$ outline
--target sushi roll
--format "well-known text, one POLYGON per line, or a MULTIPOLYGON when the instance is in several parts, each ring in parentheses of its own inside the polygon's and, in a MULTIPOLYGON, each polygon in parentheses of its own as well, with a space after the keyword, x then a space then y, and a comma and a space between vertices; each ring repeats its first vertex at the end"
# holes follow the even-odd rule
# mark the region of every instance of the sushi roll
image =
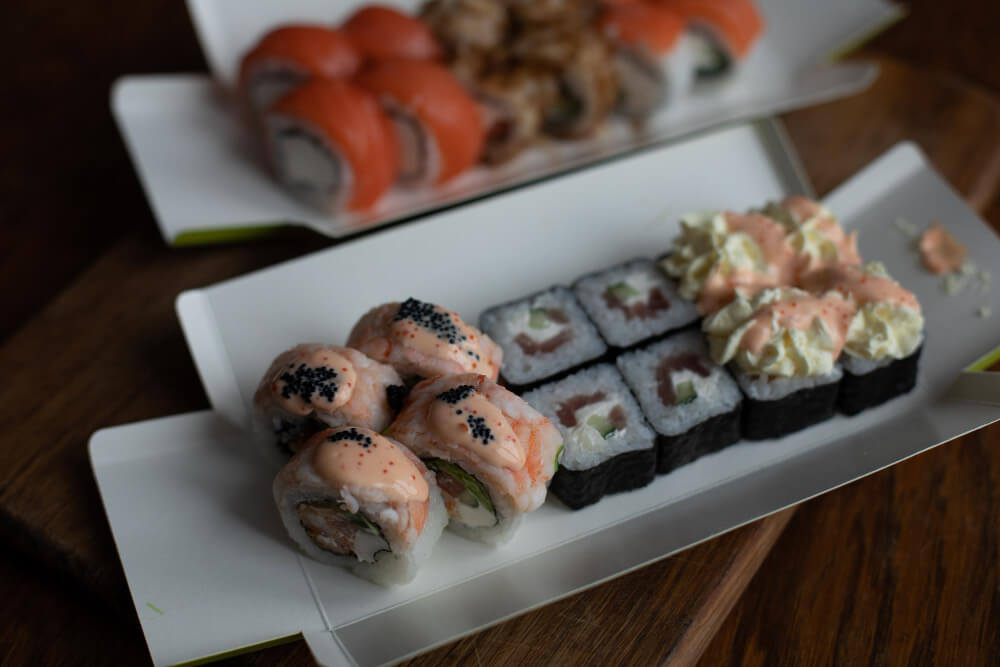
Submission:
POLYGON ((370 93, 348 82, 314 79, 296 88, 272 105, 265 118, 268 147, 277 176, 293 194, 312 206, 334 213, 344 207, 353 210, 370 209, 395 180, 398 161, 396 138, 389 120, 370 93))
POLYGON ((573 368, 602 357, 608 349, 596 328, 589 320, 570 290, 562 286, 556 286, 545 291, 508 303, 491 308, 483 313, 480 320, 481 329, 502 348, 504 361, 501 374, 505 382, 517 390, 568 371, 573 368))
POLYGON ((485 127, 485 144, 482 159, 488 164, 499 164, 509 160, 534 143, 542 136, 542 125, 546 109, 558 100, 558 79, 550 69, 522 65, 513 69, 491 73, 473 81, 471 87, 481 105, 485 127))
POLYGON ((356 323, 349 335, 347 346, 359 350, 375 360, 394 366, 404 380, 409 381, 449 374, 480 373, 496 381, 502 361, 502 350, 490 338, 466 323, 454 312, 437 305, 409 298, 403 302, 386 303, 371 309, 356 323))
POLYGON ((758 213, 743 214, 725 211, 689 213, 680 220, 681 233, 674 241, 672 252, 659 264, 666 273, 679 281, 678 291, 683 298, 696 300, 699 311, 704 315, 713 313, 732 301, 738 288, 745 296, 751 296, 763 289, 793 284, 800 264, 799 255, 789 242, 786 227, 776 220, 758 213))
POLYGON ((764 22, 760 12, 753 0, 656 0, 657 4, 675 12, 684 19, 692 35, 697 41, 696 75, 701 78, 714 78, 732 71, 738 62, 746 59, 763 31, 764 22))
POLYGON ((559 465, 550 488, 551 492, 570 508, 578 509, 594 503, 606 495, 643 487, 652 481, 656 472, 656 435, 646 422, 639 407, 617 369, 611 364, 598 364, 552 383, 548 383, 526 394, 523 398, 556 425, 563 437, 563 449, 559 459, 559 465))
POLYGON ((545 500, 547 486, 555 471, 558 451, 562 443, 560 434, 550 421, 517 396, 482 375, 463 374, 444 376, 422 382, 413 389, 406 406, 390 427, 392 436, 410 448, 436 475, 450 518, 449 528, 462 536, 490 544, 500 544, 510 539, 526 513, 537 509, 545 500))
POLYGON ((617 365, 640 405, 648 421, 657 434, 657 473, 665 474, 702 456, 723 449, 739 440, 742 397, 739 387, 726 370, 713 362, 700 332, 688 331, 671 336, 662 341, 618 357, 617 365))
POLYGON ((894 281, 881 263, 873 262, 861 267, 854 266, 828 267, 807 274, 802 281, 803 287, 815 293, 839 292, 854 303, 857 310, 848 327, 841 361, 844 371, 837 406, 842 413, 852 415, 908 392, 915 386, 919 359, 924 337, 924 320, 919 302, 913 294, 894 281))
POLYGON ((476 164, 484 144, 484 129, 479 107, 452 74, 442 66, 431 62, 396 60, 376 64, 360 75, 358 83, 376 95, 393 121, 399 147, 399 179, 408 184, 444 183, 476 164))
POLYGON ((746 397, 743 404, 741 432, 744 438, 756 440, 780 437, 832 417, 835 412, 842 370, 837 361, 845 343, 847 330, 857 310, 852 302, 835 291, 818 296, 797 288, 767 288, 750 299, 741 294, 728 305, 704 320, 703 324, 713 360, 720 365, 730 363, 737 381, 746 397))
POLYGON ((317 343, 299 345, 278 355, 265 373, 254 395, 254 429, 269 454, 277 453, 282 463, 301 448, 302 443, 318 431, 330 427, 353 425, 380 432, 388 426, 401 406, 406 390, 400 377, 391 366, 374 361, 354 349, 317 343))
POLYGON ((314 435, 277 475, 273 485, 273 495, 283 523, 292 540, 308 555, 318 561, 345 568, 364 578, 382 585, 404 584, 412 580, 420 567, 429 557, 447 522, 447 514, 434 476, 417 457, 400 444, 371 430, 355 427, 322 430, 314 435))
POLYGON ((430 0, 422 5, 421 19, 431 30, 453 59, 460 59, 467 55, 484 53, 501 48, 509 26, 508 12, 504 3, 498 0, 430 0))
POLYGON ((353 76, 360 69, 362 58, 354 44, 344 33, 327 27, 312 25, 293 25, 282 27, 267 33, 253 49, 243 57, 239 78, 239 87, 255 112, 262 112, 295 87, 311 78, 347 79, 353 76))
POLYGON ((618 111, 633 118, 644 118, 670 101, 686 93, 693 84, 695 69, 695 56, 691 38, 684 34, 684 22, 676 13, 655 4, 636 2, 605 7, 600 16, 597 25, 607 37, 616 43, 615 64, 620 86, 620 95, 617 106, 618 111))
POLYGON ((645 340, 691 324, 698 320, 699 314, 694 304, 678 294, 672 282, 659 271, 654 262, 644 258, 638 258, 617 266, 578 279, 572 289, 582 306, 608 343, 617 348, 628 348, 645 340))
POLYGON ((420 20, 391 7, 376 5, 369 5, 352 14, 341 26, 342 31, 350 38, 365 57, 375 61, 399 59, 422 60, 439 60, 443 54, 442 50, 430 29, 420 20))
POLYGON ((787 230, 789 245, 798 256, 796 270, 798 276, 824 267, 846 265, 857 266, 863 263, 857 248, 857 231, 846 232, 831 211, 819 203, 802 196, 790 196, 779 202, 769 203, 761 212, 784 225, 787 230))

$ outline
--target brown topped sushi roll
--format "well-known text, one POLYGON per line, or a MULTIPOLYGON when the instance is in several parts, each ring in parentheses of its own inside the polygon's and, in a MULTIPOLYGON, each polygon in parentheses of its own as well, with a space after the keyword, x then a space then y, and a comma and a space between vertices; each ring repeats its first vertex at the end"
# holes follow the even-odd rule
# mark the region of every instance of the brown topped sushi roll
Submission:
POLYGON ((266 34, 254 48, 244 56, 239 77, 240 88, 254 110, 262 113, 274 102, 298 85, 313 77, 334 79, 351 77, 359 70, 362 60, 360 53, 348 37, 338 30, 316 25, 291 25, 278 28, 266 34))
POLYGON ((502 350, 492 340, 477 329, 465 323, 456 313, 438 305, 409 298, 403 302, 391 302, 373 308, 356 323, 346 344, 379 361, 393 365, 406 381, 440 375, 466 373, 479 373, 495 381, 502 361, 502 350))
POLYGON ((284 525, 290 536, 307 555, 321 562, 348 568, 358 575, 382 585, 407 583, 413 579, 420 565, 428 559, 448 519, 434 476, 417 457, 400 444, 373 431, 354 426, 320 431, 286 464, 274 481, 273 494, 284 525))
POLYGON ((300 449, 303 442, 322 428, 350 425, 381 431, 388 426, 401 405, 405 392, 402 380, 392 366, 380 363, 351 348, 312 343, 299 345, 280 354, 272 363, 263 377, 254 396, 255 429, 269 452, 280 452, 283 460, 300 449))
POLYGON ((535 510, 545 501, 547 484, 555 472, 557 454, 563 440, 554 424, 519 397, 482 375, 464 374, 440 377, 422 382, 412 390, 406 406, 389 429, 392 436, 407 446, 434 471, 451 519, 449 528, 466 537, 492 544, 509 541, 525 513, 535 510))

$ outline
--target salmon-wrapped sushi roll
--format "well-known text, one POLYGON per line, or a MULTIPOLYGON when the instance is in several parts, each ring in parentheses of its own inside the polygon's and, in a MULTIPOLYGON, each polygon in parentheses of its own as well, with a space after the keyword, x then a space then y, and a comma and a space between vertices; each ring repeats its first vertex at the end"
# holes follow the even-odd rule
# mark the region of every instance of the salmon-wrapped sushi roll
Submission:
POLYGON ((318 561, 350 569, 357 575, 383 585, 407 583, 413 579, 420 565, 428 559, 447 522, 447 515, 434 476, 417 457, 398 443, 371 430, 354 427, 342 427, 316 433, 278 474, 273 485, 274 498, 287 532, 305 553, 318 561))
POLYGON ((290 92, 270 108, 265 119, 269 150, 279 179, 298 197, 315 207, 333 212, 343 207, 353 210, 363 210, 372 207, 395 180, 398 158, 396 135, 388 118, 370 93, 348 82, 314 79, 290 92))
POLYGON ((323 428, 350 425, 382 431, 389 425, 402 403, 406 390, 400 377, 392 366, 375 361, 354 349, 317 343, 299 345, 280 354, 272 363, 263 377, 254 396, 254 427, 269 452, 279 452, 283 461, 300 449, 305 440, 323 428))
POLYGON ((478 106, 451 72, 436 63, 411 60, 395 60, 377 64, 363 72, 357 82, 376 95, 393 121, 400 151, 399 179, 412 184, 442 183, 456 176, 476 163, 482 151, 484 139, 484 126, 478 106))
POLYGON ((267 33, 261 40, 243 59, 239 79, 240 88, 254 110, 261 112, 296 86, 313 77, 326 78, 350 78, 359 70, 362 60, 361 54, 350 39, 342 32, 326 27, 311 25, 292 25, 282 27, 267 33))
POLYGON ((736 63, 746 58, 764 29, 764 22, 760 12, 753 0, 656 0, 659 4, 679 14, 687 23, 694 37, 700 41, 698 62, 696 72, 699 77, 713 77, 730 71, 736 63))
POLYGON ((440 377, 420 383, 413 390, 406 406, 389 429, 392 436, 407 446, 435 472, 451 520, 449 527, 462 536, 492 544, 502 543, 510 539, 525 514, 538 508, 545 500, 548 484, 555 472, 557 455, 563 441, 559 431, 549 420, 519 397, 482 375, 465 374, 440 377))
POLYGON ((357 11, 343 23, 341 28, 353 41, 366 57, 377 61, 394 59, 433 60, 441 59, 443 52, 430 29, 420 20, 390 7, 375 5, 370 5, 357 11))
POLYGON ((498 377, 502 356, 502 349, 482 332, 466 323, 454 312, 437 305, 410 298, 403 302, 391 302, 373 308, 358 321, 350 333, 347 344, 376 360, 393 365, 405 381, 449 374, 480 373, 495 381, 498 377))

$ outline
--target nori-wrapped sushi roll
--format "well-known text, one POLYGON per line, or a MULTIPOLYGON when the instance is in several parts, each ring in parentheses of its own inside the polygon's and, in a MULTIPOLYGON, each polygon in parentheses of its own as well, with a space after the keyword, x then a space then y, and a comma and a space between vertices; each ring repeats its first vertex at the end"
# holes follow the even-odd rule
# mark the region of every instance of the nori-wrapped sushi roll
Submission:
POLYGON ((878 363, 856 358, 845 354, 843 358, 844 375, 841 384, 837 405, 839 412, 848 415, 855 415, 869 408, 877 406, 912 390, 916 383, 919 357, 922 350, 922 346, 908 356, 901 359, 887 358, 878 363))
POLYGON ((749 440, 762 440, 782 437, 833 417, 836 412, 842 370, 839 365, 834 365, 832 371, 821 376, 787 377, 749 374, 737 366, 732 369, 738 383, 745 396, 742 412, 741 429, 742 437, 749 440))
POLYGON ((664 340, 620 356, 617 360, 617 365, 636 397, 648 421, 657 433, 657 473, 665 474, 702 456, 723 449, 739 440, 742 395, 738 386, 726 370, 713 362, 701 333, 690 331, 673 335, 664 340))
POLYGON ((596 360, 605 354, 607 347, 569 289, 563 286, 556 286, 547 290, 491 308, 483 313, 480 320, 481 329, 503 349, 502 377, 509 387, 520 390, 566 372, 585 363, 596 360))
POLYGON ((558 381, 544 385, 524 396, 527 402, 551 420, 562 432, 564 448, 549 490, 571 508, 578 509, 598 501, 604 495, 639 488, 649 483, 655 477, 656 463, 655 434, 646 422, 639 407, 616 368, 610 364, 599 364, 558 381))

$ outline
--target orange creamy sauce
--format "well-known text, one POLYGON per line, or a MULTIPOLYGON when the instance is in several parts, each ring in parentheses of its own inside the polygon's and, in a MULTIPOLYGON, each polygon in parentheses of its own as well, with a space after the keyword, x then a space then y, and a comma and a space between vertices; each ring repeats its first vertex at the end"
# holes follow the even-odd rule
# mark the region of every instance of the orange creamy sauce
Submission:
POLYGON ((935 221, 921 236, 919 246, 924 265, 930 271, 937 274, 943 274, 958 271, 961 267, 967 255, 967 248, 962 244, 946 229, 935 221))
POLYGON ((309 351, 299 351, 281 370, 271 386, 272 395, 279 406, 293 414, 307 415, 314 410, 322 412, 331 412, 346 404, 350 399, 357 381, 356 372, 351 362, 342 355, 327 348, 309 351))
POLYGON ((856 310, 852 304, 838 295, 830 294, 820 297, 801 293, 764 305, 753 317, 751 326, 746 330, 740 342, 740 346, 758 355, 777 329, 805 331, 811 327, 816 319, 822 320, 833 341, 832 353, 834 357, 838 356, 844 345, 847 332, 856 310))
POLYGON ((824 293, 833 289, 846 296, 850 295, 859 306, 873 302, 882 302, 905 307, 921 312, 920 305, 914 294, 907 290, 891 279, 867 274, 860 267, 843 265, 838 267, 830 267, 811 272, 803 277, 802 282, 803 288, 815 293, 824 293))
POLYGON ((522 469, 526 461, 526 454, 519 439, 502 411, 471 385, 460 385, 438 395, 431 403, 428 409, 428 425, 442 440, 459 446, 493 466, 516 470, 522 469))
POLYGON ((313 452, 313 465, 317 474, 334 487, 354 485, 377 489, 386 494, 389 502, 402 503, 413 501, 422 502, 429 498, 429 489, 420 469, 405 455, 400 446, 373 431, 364 428, 348 427, 325 432, 325 437, 313 452))
POLYGON ((429 357, 449 360, 459 365, 464 371, 473 372, 489 365, 482 360, 482 352, 477 331, 462 321, 457 314, 435 305, 408 299, 401 307, 399 313, 390 325, 390 334, 396 341, 429 357))

